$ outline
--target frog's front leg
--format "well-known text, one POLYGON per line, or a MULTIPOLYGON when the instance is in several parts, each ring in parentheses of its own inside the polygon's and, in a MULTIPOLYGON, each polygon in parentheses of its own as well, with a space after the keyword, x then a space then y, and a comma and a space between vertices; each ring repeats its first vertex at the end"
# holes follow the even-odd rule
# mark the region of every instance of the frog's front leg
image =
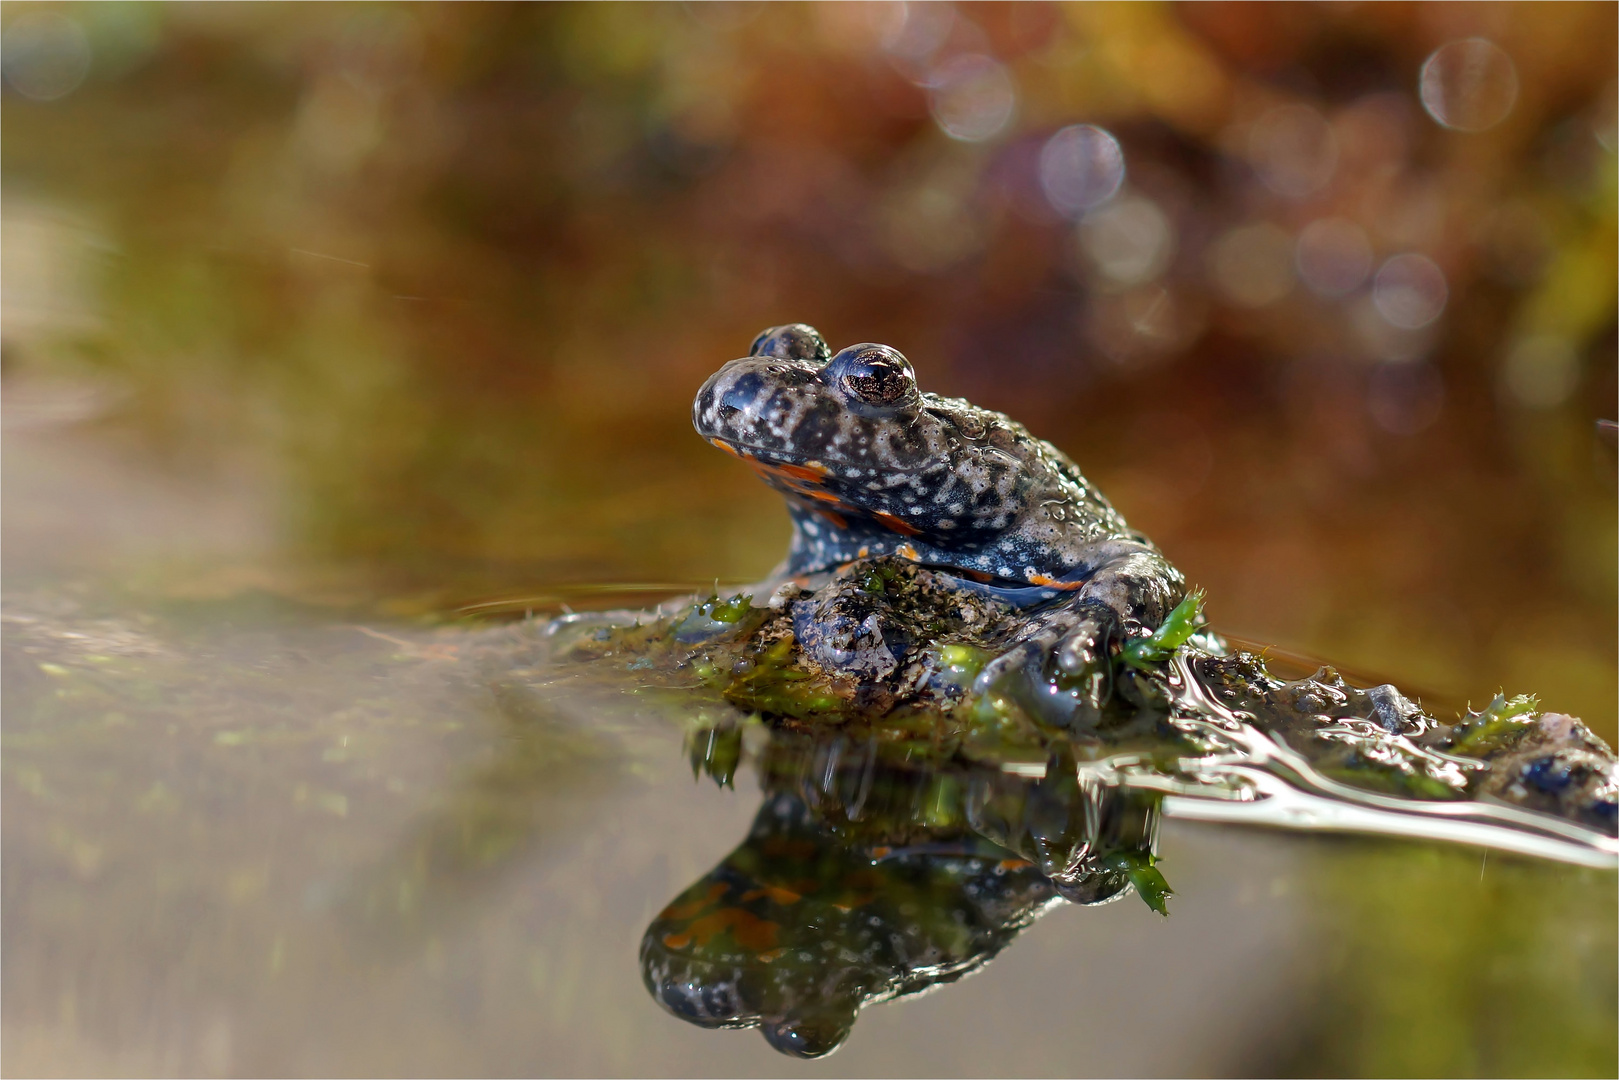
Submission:
POLYGON ((1153 548, 1129 541, 1110 541, 1098 546, 1092 571, 1068 601, 1039 612, 1017 636, 1011 648, 986 666, 975 682, 975 691, 1007 694, 1047 722, 1068 728, 1091 722, 1112 693, 1112 657, 1125 638, 1145 635, 1161 624, 1185 594, 1184 577, 1153 548))

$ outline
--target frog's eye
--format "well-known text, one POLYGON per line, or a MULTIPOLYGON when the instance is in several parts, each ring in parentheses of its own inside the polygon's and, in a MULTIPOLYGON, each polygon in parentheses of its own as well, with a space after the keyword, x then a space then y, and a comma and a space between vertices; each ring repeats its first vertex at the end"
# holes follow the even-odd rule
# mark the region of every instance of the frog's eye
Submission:
POLYGON ((884 345, 867 343, 846 348, 833 357, 822 377, 853 401, 876 409, 895 410, 914 404, 918 397, 913 369, 907 359, 896 350, 884 345))
POLYGON ((766 329, 755 339, 749 351, 749 356, 763 356, 781 359, 803 360, 824 362, 831 356, 830 349, 816 330, 805 324, 789 324, 766 329))

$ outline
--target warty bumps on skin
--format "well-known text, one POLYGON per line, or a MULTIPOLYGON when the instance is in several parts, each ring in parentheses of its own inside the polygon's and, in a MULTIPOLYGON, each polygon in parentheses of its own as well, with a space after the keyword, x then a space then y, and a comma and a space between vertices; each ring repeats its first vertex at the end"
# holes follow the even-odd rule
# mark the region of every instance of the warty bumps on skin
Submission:
POLYGON ((1144 635, 1160 624, 1186 593, 1184 579, 1143 534, 1133 530, 1063 453, 1003 414, 918 390, 910 362, 894 348, 867 342, 833 354, 812 326, 793 324, 769 329, 757 337, 748 356, 729 362, 705 382, 693 405, 694 426, 707 441, 743 460, 786 497, 795 529, 787 559, 774 576, 806 581, 856 560, 896 554, 1028 606, 1028 620, 1012 648, 983 669, 978 686, 989 691, 1015 682, 1024 692, 1047 696, 1059 712, 1098 707, 1110 692, 1109 655, 1125 637, 1144 635))

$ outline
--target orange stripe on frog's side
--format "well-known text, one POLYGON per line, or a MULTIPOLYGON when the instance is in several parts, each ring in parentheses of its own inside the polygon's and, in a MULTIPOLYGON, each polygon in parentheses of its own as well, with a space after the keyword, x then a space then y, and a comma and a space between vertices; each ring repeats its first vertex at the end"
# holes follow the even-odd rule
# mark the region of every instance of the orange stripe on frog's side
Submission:
POLYGON ((918 528, 903 520, 895 515, 882 511, 873 511, 872 516, 888 529, 903 536, 913 536, 921 532, 918 528))
POLYGON ((830 473, 830 469, 816 461, 808 461, 804 465, 782 464, 773 466, 774 469, 787 476, 812 483, 817 483, 830 473))
POLYGON ((921 557, 918 551, 911 545, 907 543, 901 545, 896 549, 896 553, 903 558, 912 561, 919 561, 921 557))
POLYGON ((1054 588, 1065 591, 1073 591, 1083 588, 1087 582, 1083 580, 1077 581, 1062 581, 1043 574, 1029 574, 1026 579, 1031 583, 1038 586, 1054 588))
POLYGON ((812 508, 823 518, 838 529, 845 529, 849 528, 847 519, 832 510, 818 507, 812 508))

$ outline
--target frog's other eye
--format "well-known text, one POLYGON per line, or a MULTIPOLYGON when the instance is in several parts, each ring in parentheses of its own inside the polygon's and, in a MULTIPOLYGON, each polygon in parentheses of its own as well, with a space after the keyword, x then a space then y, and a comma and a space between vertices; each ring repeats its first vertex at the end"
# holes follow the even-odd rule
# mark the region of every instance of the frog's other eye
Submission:
POLYGON ((830 358, 831 352, 819 333, 812 327, 805 324, 789 324, 770 328, 762 332, 754 341, 749 351, 749 356, 762 356, 780 359, 801 360, 824 362, 830 358))
POLYGON ((915 404, 918 398, 914 372, 909 361, 896 350, 884 345, 867 343, 846 348, 833 357, 822 376, 826 382, 836 388, 852 401, 873 408, 887 411, 900 409, 915 404))

